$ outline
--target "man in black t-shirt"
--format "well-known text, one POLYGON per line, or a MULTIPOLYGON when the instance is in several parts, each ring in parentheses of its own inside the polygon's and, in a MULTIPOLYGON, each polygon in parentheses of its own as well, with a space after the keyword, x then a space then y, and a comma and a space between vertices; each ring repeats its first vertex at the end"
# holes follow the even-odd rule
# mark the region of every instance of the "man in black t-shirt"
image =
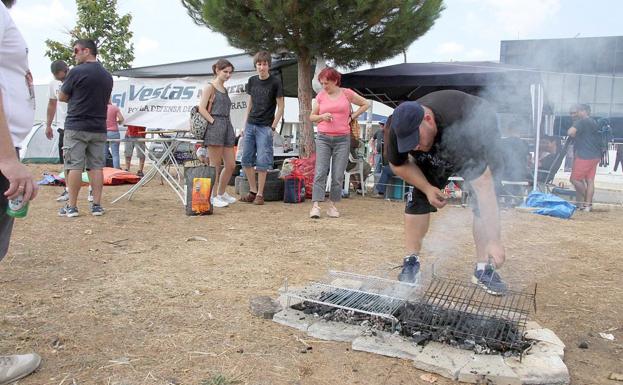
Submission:
POLYGON ((574 185, 576 192, 576 200, 580 209, 589 212, 592 210, 592 203, 594 192, 594 181, 597 167, 599 164, 602 152, 602 138, 597 123, 590 116, 590 107, 585 104, 578 104, 571 109, 570 114, 573 120, 573 124, 568 131, 568 135, 574 139, 574 159, 570 181, 574 185))
POLYGON ((394 173, 413 186, 408 192, 405 213, 405 224, 407 255, 404 259, 399 281, 416 282, 420 266, 419 255, 423 240, 428 230, 431 213, 446 205, 446 197, 441 190, 447 183, 449 177, 458 174, 471 184, 478 206, 474 211, 473 231, 478 259, 472 280, 491 294, 502 295, 508 288, 496 271, 505 261, 505 250, 500 238, 500 221, 494 185, 493 171, 500 167, 499 135, 495 110, 483 99, 456 90, 444 90, 431 93, 413 102, 404 102, 394 110, 387 147, 387 157, 394 173))
POLYGON ((253 203, 259 205, 265 204, 263 195, 267 172, 273 165, 273 133, 284 113, 284 100, 281 80, 277 77, 270 74, 271 55, 265 51, 260 51, 254 57, 254 64, 258 74, 249 78, 247 85, 247 92, 250 96, 247 109, 247 120, 244 132, 241 165, 249 182, 250 189, 249 193, 241 198, 241 202, 253 203), (258 174, 258 183, 256 187, 255 170, 258 174))
POLYGON ((66 205, 59 210, 59 216, 78 217, 77 200, 82 181, 82 172, 86 168, 89 174, 89 179, 93 192, 93 203, 91 207, 91 214, 95 216, 103 215, 104 211, 101 205, 101 199, 103 187, 103 169, 106 163, 106 155, 107 134, 106 123, 107 107, 113 85, 113 79, 109 72, 96 60, 97 48, 93 40, 81 39, 74 44, 74 55, 77 65, 69 72, 62 85, 58 100, 69 103, 65 122, 64 149, 64 164, 66 184, 68 188, 69 199, 66 205))

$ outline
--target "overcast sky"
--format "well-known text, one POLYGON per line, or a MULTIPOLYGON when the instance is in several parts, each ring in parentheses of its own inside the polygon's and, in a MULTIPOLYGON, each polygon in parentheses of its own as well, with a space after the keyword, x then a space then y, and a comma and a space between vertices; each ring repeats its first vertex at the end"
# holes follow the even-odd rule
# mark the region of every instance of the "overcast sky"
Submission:
MULTIPOLYGON (((623 36, 623 0, 593 0, 589 2, 577 0, 445 0, 446 9, 435 25, 427 34, 411 45, 407 53, 407 61, 414 62, 446 61, 453 60, 499 60, 499 40, 611 36, 623 36)), ((119 0, 119 13, 131 13, 133 17, 131 28, 134 32, 135 56, 134 67, 211 57, 241 52, 230 46, 222 35, 194 24, 178 0, 119 0)), ((49 59, 44 56, 46 38, 68 41, 67 31, 75 25, 76 9, 74 0, 18 0, 11 12, 30 49, 30 65, 37 84, 46 83, 52 78, 49 72, 49 59)), ((382 64, 394 64, 404 61, 401 55, 382 64)))

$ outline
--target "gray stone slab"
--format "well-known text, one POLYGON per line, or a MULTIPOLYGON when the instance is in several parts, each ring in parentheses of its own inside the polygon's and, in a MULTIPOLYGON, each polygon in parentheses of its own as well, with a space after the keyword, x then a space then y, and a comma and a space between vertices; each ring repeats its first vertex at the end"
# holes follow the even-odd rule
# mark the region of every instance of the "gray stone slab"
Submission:
POLYGON ((387 356, 413 360, 422 352, 423 348, 408 340, 400 336, 384 332, 377 332, 377 336, 362 336, 355 339, 352 343, 352 349, 358 351, 363 351, 387 356))
POLYGON ((560 340, 552 330, 544 328, 539 329, 535 329, 527 330, 524 335, 526 339, 528 339, 547 342, 556 345, 560 346, 564 348, 565 344, 560 340))
POLYGON ((273 319, 274 314, 282 310, 282 306, 278 302, 267 296, 258 296, 250 299, 249 304, 250 309, 253 314, 259 317, 266 319, 273 319))
POLYGON ((295 328, 302 331, 307 331, 307 330, 311 324, 317 321, 317 318, 311 315, 308 315, 302 312, 288 308, 276 313, 273 317, 273 321, 283 325, 295 328))
POLYGON ((504 359, 507 365, 512 368, 519 377, 522 384, 529 385, 565 385, 570 384, 570 379, 568 369, 560 357, 556 355, 547 356, 534 354, 535 355, 524 355, 521 362, 515 357, 504 359))
POLYGON ((536 322, 534 321, 527 321, 526 323, 525 330, 542 329, 542 326, 536 322))
POLYGON ((562 346, 543 341, 539 341, 535 343, 529 351, 530 354, 539 355, 543 355, 547 356, 551 355, 558 356, 562 359, 564 358, 564 347, 562 346))
POLYGON ((307 334, 312 337, 325 340, 335 341, 350 342, 361 336, 365 329, 364 327, 337 322, 321 320, 310 325, 307 330, 307 334))
POLYGON ((458 381, 469 383, 493 385, 522 385, 519 377, 504 361, 503 357, 499 355, 476 355, 473 360, 467 363, 460 371, 458 377, 458 381))
POLYGON ((459 349, 436 342, 429 342, 424 348, 420 354, 418 354, 414 360, 414 366, 419 369, 438 374, 450 379, 457 380, 460 370, 468 363, 474 360, 475 353, 465 350, 459 349))
POLYGON ((278 298, 277 301, 284 309, 297 304, 301 302, 303 302, 303 300, 297 298, 289 297, 285 294, 281 294, 278 298))

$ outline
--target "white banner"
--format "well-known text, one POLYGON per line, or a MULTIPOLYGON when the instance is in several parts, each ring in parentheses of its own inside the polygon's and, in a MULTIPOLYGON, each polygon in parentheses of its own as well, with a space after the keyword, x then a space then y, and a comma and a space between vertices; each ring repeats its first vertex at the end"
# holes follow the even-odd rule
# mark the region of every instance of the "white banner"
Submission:
MULTIPOLYGON (((127 84, 120 89, 115 88, 112 94, 112 102, 120 108, 125 118, 124 124, 143 126, 152 129, 189 129, 190 111, 194 105, 198 105, 204 85, 212 79, 212 77, 185 77, 183 78, 130 78, 127 84)), ((230 114, 233 126, 237 134, 244 128, 248 98, 246 91, 246 86, 248 79, 255 72, 246 72, 242 73, 234 73, 230 79, 225 85, 232 103, 230 114)))

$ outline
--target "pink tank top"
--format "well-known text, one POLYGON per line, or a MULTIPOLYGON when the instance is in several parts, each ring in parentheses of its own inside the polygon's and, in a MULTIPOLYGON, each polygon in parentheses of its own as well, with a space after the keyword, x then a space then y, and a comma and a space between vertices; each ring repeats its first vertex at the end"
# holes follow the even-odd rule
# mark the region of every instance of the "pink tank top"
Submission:
POLYGON ((117 106, 112 104, 108 104, 107 107, 107 118, 106 123, 107 127, 107 131, 118 131, 117 114, 119 110, 117 106))
POLYGON ((351 100, 353 99, 354 93, 351 89, 345 88, 341 88, 341 91, 335 99, 331 98, 324 90, 317 94, 316 99, 319 108, 318 110, 318 114, 331 113, 333 117, 332 121, 322 121, 317 124, 317 128, 318 132, 326 135, 335 136, 347 135, 350 133, 349 118, 351 111, 351 100))

